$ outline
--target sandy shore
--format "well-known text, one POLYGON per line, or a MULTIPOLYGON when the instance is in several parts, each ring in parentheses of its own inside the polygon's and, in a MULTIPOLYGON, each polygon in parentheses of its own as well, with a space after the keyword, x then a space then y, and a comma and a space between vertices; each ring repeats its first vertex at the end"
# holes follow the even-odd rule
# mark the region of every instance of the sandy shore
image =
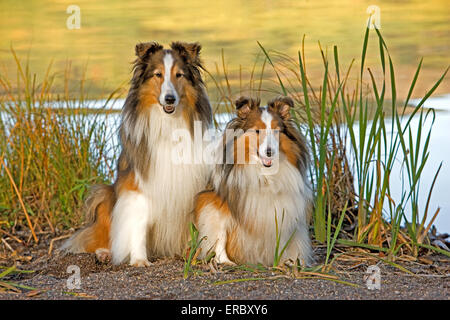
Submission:
MULTIPOLYGON (((31 273, 17 273, 2 279, 35 289, 18 288, 18 292, 0 291, 0 299, 178 299, 378 299, 450 299, 450 259, 442 255, 426 256, 427 263, 407 262, 401 264, 415 275, 408 274, 390 265, 383 263, 378 264, 381 278, 379 290, 368 290, 366 283, 368 263, 364 262, 357 264, 336 263, 334 273, 338 278, 329 280, 303 274, 294 275, 284 272, 239 270, 235 268, 223 267, 213 271, 208 265, 201 264, 194 266, 195 273, 191 273, 187 280, 183 278, 183 269, 184 263, 182 259, 155 259, 149 268, 137 268, 125 265, 117 266, 97 261, 94 254, 57 255, 42 254, 35 253, 32 261, 21 265, 18 269, 35 271, 31 273), (80 289, 69 289, 67 280, 74 274, 66 272, 69 265, 77 265, 80 269, 80 289)), ((320 250, 316 250, 318 259, 321 259, 320 250)))

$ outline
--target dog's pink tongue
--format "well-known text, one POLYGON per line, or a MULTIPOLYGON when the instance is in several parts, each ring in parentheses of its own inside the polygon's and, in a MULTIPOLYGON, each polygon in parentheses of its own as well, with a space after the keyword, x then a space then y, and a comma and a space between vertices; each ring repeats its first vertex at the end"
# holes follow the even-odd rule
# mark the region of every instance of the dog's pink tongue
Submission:
POLYGON ((165 111, 168 113, 170 113, 174 111, 174 107, 170 105, 166 106, 164 106, 165 111))
POLYGON ((272 161, 271 159, 263 158, 263 162, 265 166, 270 166, 272 165, 272 161))

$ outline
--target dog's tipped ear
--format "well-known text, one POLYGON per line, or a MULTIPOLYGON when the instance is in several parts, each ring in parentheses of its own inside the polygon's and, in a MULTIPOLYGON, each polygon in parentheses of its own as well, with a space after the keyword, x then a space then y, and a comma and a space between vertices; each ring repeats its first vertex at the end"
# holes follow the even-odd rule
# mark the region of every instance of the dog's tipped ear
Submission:
POLYGON ((251 110, 255 109, 255 108, 259 107, 260 103, 260 99, 254 99, 247 97, 243 96, 241 97, 235 101, 236 111, 237 114, 239 118, 244 119, 247 117, 251 110))
POLYGON ((279 115, 283 120, 289 120, 291 117, 290 113, 290 109, 294 107, 294 102, 292 98, 285 96, 281 96, 271 100, 268 104, 269 108, 279 115))
POLYGON ((135 48, 135 53, 137 57, 142 59, 143 58, 158 51, 163 49, 163 46, 156 42, 147 42, 145 43, 138 43, 135 48))
POLYGON ((177 42, 172 42, 171 44, 171 48, 175 51, 177 51, 183 59, 192 64, 200 66, 201 64, 200 55, 201 47, 200 43, 196 42, 195 43, 177 42))

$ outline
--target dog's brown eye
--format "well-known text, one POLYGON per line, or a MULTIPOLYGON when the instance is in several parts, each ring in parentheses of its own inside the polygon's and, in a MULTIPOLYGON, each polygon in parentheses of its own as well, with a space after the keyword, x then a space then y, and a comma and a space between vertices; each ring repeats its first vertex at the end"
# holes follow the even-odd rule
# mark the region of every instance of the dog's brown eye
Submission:
POLYGON ((161 78, 162 77, 162 73, 160 72, 155 72, 154 75, 155 76, 158 78, 161 78))
POLYGON ((176 77, 179 78, 180 78, 185 75, 181 73, 176 73, 176 77))

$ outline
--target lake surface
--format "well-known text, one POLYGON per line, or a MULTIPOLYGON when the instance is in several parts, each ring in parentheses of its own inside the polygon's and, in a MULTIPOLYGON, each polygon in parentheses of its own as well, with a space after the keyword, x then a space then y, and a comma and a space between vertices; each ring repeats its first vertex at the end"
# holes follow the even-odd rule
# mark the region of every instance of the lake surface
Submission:
MULTIPOLYGON (((450 163, 449 159, 450 151, 449 135, 450 129, 450 94, 439 96, 430 98, 424 105, 425 108, 434 108, 436 110, 429 146, 429 156, 421 176, 420 184, 421 184, 419 196, 419 210, 421 217, 425 209, 429 191, 436 173, 442 162, 442 167, 435 183, 430 202, 427 219, 427 224, 439 207, 440 211, 434 223, 440 233, 450 232, 450 163)), ((406 175, 402 177, 402 159, 398 156, 394 164, 390 178, 391 180, 391 191, 393 199, 397 201, 401 199, 402 191, 409 192, 408 179, 406 175)), ((423 145, 432 121, 431 114, 422 127, 422 135, 421 144, 423 145)), ((419 116, 415 116, 411 122, 411 130, 414 136, 418 129, 419 120, 419 116)), ((410 219, 411 215, 411 208, 408 204, 406 207, 406 214, 410 219)), ((420 99, 413 99, 410 104, 417 105, 420 101, 420 99)), ((402 126, 404 126, 407 119, 402 121, 402 126)), ((409 142, 408 137, 405 137, 407 145, 409 142)), ((387 202, 383 208, 388 209, 387 202)), ((385 121, 390 124, 390 118, 385 121)), ((387 136, 388 142, 391 137, 387 136)))
MULTIPOLYGON (((436 112, 436 117, 430 141, 430 154, 423 177, 422 181, 426 186, 430 186, 434 177, 434 174, 442 161, 442 168, 437 179, 433 192, 431 202, 434 206, 431 214, 434 214, 436 206, 440 206, 441 210, 436 220, 436 225, 441 232, 450 232, 450 160, 449 162, 450 150, 449 136, 450 128, 450 93, 437 97, 430 98, 423 106, 427 108, 433 108, 443 111, 436 112)), ((426 198, 423 194, 420 200, 424 206, 426 198)), ((418 99, 411 102, 416 105, 421 101, 418 99)), ((413 128, 417 128, 417 121, 413 123, 413 128)))
MULTIPOLYGON (((28 56, 32 70, 41 77, 52 60, 54 71, 63 71, 68 60, 72 62, 72 78, 81 78, 87 64, 86 77, 92 81, 88 88, 95 98, 106 95, 117 87, 127 82, 130 76, 130 64, 134 59, 134 47, 136 43, 155 40, 167 45, 173 40, 198 41, 203 45, 203 56, 207 69, 215 73, 215 63, 221 64, 221 53, 223 48, 234 93, 239 85, 239 71, 241 65, 243 78, 247 80, 257 54, 262 52, 255 41, 260 41, 267 49, 278 50, 295 58, 300 47, 302 35, 306 35, 305 53, 307 57, 308 71, 315 75, 322 74, 322 63, 317 42, 321 42, 323 48, 331 53, 333 44, 339 47, 341 65, 348 66, 352 58, 360 59, 364 30, 368 18, 367 7, 376 4, 380 10, 381 31, 390 49, 397 73, 399 97, 404 96, 420 58, 425 57, 421 79, 417 83, 416 97, 422 95, 440 75, 450 62, 450 6, 448 0, 406 0, 402 1, 342 0, 338 1, 328 0, 315 1, 309 0, 221 0, 208 2, 197 0, 135 0, 121 1, 99 0, 94 1, 80 0, 75 1, 63 0, 1 0, 0 5, 0 71, 12 77, 16 76, 14 62, 10 52, 11 45, 24 61, 28 56), (75 3, 80 9, 80 29, 69 30, 65 24, 70 15, 66 11, 67 7, 75 3)), ((378 44, 374 31, 368 53, 368 65, 378 64, 378 44)), ((450 83, 446 80, 437 91, 442 94, 450 92, 450 83)))

